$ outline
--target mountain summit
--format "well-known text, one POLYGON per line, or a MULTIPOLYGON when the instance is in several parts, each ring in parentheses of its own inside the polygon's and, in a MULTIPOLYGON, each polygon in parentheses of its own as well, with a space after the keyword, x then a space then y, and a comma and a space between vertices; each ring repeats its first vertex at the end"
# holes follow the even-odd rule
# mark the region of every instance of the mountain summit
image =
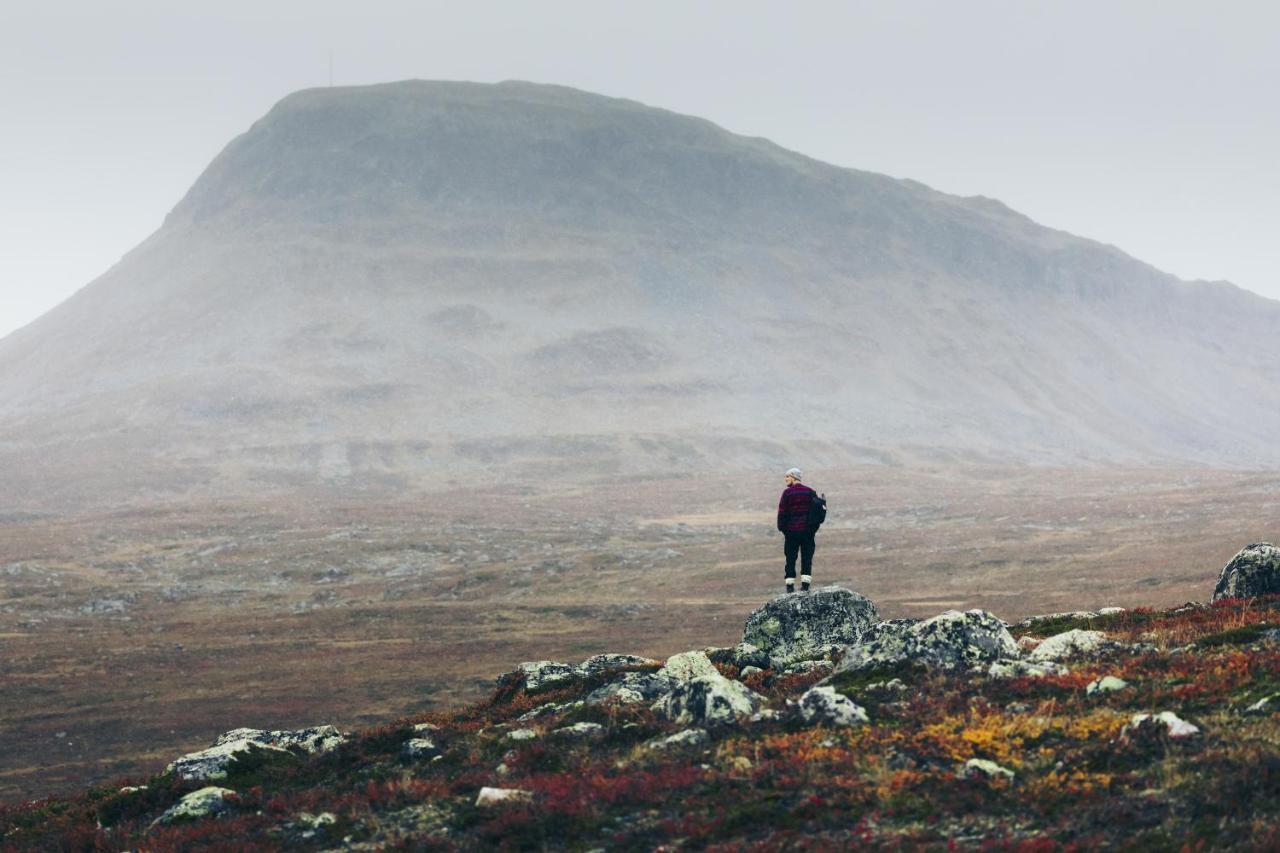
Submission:
POLYGON ((0 485, 34 505, 193 493, 244 495, 311 485, 401 490, 451 477, 644 473, 770 466, 805 458, 824 465, 916 458, 1027 462, 1182 462, 1242 466, 1280 463, 1280 353, 1257 344, 1274 336, 1280 305, 1222 283, 1182 282, 1104 245, 1043 227, 991 199, 951 197, 915 182, 832 166, 691 117, 553 85, 409 82, 304 91, 289 95, 220 154, 154 233, 111 270, 37 321, 0 341, 0 485))

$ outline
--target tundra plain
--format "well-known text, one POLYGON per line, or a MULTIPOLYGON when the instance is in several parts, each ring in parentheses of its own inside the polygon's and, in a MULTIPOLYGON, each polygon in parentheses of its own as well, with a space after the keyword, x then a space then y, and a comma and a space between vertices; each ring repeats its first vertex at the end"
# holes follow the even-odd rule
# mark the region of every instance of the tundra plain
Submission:
MULTIPOLYGON (((584 484, 553 481, 502 489, 442 481, 440 491, 387 503, 314 494, 268 504, 169 504, 69 517, 13 514, 0 521, 0 801, 33 798, 156 771, 180 754, 205 747, 221 732, 237 727, 368 726, 397 716, 458 706, 491 693, 495 677, 524 659, 578 660, 605 650, 661 657, 688 649, 737 642, 745 615, 780 590, 781 547, 771 521, 781 478, 726 476, 584 484)), ((814 580, 853 588, 875 600, 883 617, 925 617, 947 609, 984 608, 1009 621, 1037 613, 1115 605, 1160 607, 1209 598, 1218 570, 1245 544, 1280 537, 1280 473, 1195 469, 905 468, 869 466, 811 476, 832 507, 820 536, 814 580)))

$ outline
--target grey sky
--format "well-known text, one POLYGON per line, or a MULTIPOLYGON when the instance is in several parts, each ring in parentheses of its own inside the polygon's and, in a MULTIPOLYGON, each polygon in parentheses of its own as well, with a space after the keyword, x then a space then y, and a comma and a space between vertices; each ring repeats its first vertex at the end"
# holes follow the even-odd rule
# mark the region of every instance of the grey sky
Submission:
POLYGON ((495 81, 514 78, 569 85, 705 117, 736 132, 759 136, 830 162, 919 180, 946 192, 993 196, 1043 223, 1112 244, 1182 278, 1221 278, 1280 299, 1280 110, 1280 6, 1263 2, 885 2, 881 3, 621 2, 460 3, 400 2, 29 2, 4 0, 0 19, 0 336, 25 324, 101 273, 153 230, 217 152, 288 92, 328 83, 330 50, 339 86, 411 78, 495 81))

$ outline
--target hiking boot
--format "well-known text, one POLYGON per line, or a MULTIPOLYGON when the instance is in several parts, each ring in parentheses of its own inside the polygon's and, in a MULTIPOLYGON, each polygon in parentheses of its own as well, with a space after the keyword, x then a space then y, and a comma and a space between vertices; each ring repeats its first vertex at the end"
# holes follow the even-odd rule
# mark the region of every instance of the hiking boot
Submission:
POLYGON ((810 584, 806 583, 801 585, 801 592, 809 592, 810 590, 810 584))
POLYGON ((793 584, 785 584, 785 594, 792 594, 795 592, 795 588, 793 584))

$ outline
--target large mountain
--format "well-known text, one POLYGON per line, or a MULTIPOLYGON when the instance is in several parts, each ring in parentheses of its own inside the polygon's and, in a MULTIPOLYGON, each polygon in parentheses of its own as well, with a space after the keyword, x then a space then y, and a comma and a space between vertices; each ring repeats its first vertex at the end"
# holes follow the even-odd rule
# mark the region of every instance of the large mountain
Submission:
POLYGON ((1043 227, 989 198, 948 196, 915 182, 829 165, 691 117, 557 86, 407 81, 375 86, 308 90, 289 95, 217 157, 155 233, 101 277, 32 324, 0 340, 0 485, 15 502, 36 505, 186 494, 247 495, 280 488, 403 489, 455 480, 636 473, 920 458, 1030 462, 1180 462, 1248 466, 1280 463, 1280 351, 1274 345, 1280 305, 1224 283, 1183 282, 1102 244, 1043 227))

